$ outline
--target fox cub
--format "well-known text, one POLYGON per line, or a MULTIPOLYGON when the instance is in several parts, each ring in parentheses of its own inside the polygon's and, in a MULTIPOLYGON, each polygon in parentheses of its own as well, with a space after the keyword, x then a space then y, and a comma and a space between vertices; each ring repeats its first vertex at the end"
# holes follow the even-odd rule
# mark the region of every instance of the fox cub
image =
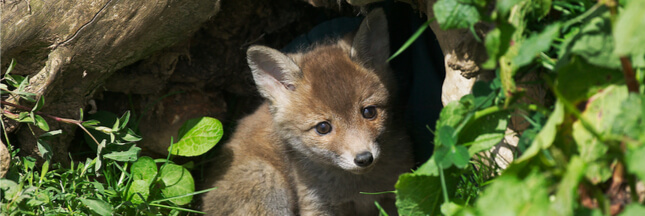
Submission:
POLYGON ((372 12, 364 19, 357 32, 348 35, 333 43, 318 44, 301 53, 284 54, 274 49, 262 46, 252 46, 247 50, 248 61, 259 91, 266 100, 254 113, 242 119, 231 139, 219 152, 212 172, 207 179, 207 187, 218 187, 203 196, 202 209, 209 215, 379 215, 374 203, 378 201, 391 215, 396 213, 393 193, 375 195, 359 193, 392 191, 399 175, 411 169, 413 164, 408 138, 395 122, 391 108, 394 91, 394 80, 386 60, 389 54, 389 42, 386 18, 381 9, 372 12))

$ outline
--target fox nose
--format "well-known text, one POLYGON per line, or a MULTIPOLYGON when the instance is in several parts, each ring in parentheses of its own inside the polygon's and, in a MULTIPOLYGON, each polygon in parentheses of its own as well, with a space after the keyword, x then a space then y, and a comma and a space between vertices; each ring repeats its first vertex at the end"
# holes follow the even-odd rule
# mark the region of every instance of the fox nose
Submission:
POLYGON ((355 164, 361 167, 365 167, 370 165, 373 161, 373 156, 371 152, 366 152, 359 153, 355 158, 354 160, 355 164))

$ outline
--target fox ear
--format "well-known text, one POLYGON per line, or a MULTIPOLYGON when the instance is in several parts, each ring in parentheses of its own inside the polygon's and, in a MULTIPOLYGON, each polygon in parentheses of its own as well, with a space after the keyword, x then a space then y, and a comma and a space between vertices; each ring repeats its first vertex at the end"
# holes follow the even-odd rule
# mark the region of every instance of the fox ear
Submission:
POLYGON ((289 91, 295 91, 295 78, 301 73, 299 68, 292 59, 277 50, 263 46, 251 46, 247 51, 247 60, 252 72, 254 80, 262 96, 273 102, 287 100, 289 91))
POLYGON ((379 8, 372 11, 368 14, 362 22, 352 42, 352 47, 350 55, 354 58, 360 59, 374 67, 379 67, 385 64, 390 54, 389 45, 388 23, 383 9, 379 8))

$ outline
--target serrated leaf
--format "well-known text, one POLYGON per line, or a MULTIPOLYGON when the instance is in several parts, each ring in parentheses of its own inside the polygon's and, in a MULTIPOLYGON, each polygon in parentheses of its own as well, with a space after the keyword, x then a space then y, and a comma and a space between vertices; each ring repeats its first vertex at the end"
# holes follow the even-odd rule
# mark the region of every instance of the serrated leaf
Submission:
POLYGON ((112 206, 106 202, 102 200, 91 199, 85 198, 79 198, 80 201, 93 212, 100 215, 107 216, 112 215, 113 211, 112 206))
POLYGON ((481 18, 476 6, 474 5, 472 1, 446 0, 438 0, 433 7, 434 14, 442 30, 462 28, 468 28, 472 26, 480 20, 481 18))
POLYGON ((554 110, 549 117, 542 130, 538 134, 533 141, 528 149, 523 153, 521 157, 516 160, 517 163, 527 160, 531 158, 536 155, 540 150, 549 148, 552 145, 556 135, 558 126, 563 122, 564 118, 564 106, 561 100, 557 100, 555 106, 554 110))
POLYGON ((540 33, 531 35, 530 37, 523 41, 519 44, 519 48, 518 55, 513 58, 512 61, 515 66, 519 68, 532 62, 536 58, 538 57, 539 53, 546 51, 550 48, 553 40, 555 38, 559 35, 560 28, 561 24, 556 22, 548 26, 540 33))
POLYGON ((48 124, 42 116, 38 115, 33 115, 32 118, 34 118, 34 123, 40 128, 45 131, 49 131, 49 129, 50 129, 48 124))
MULTIPOLYGON (((396 190, 396 204, 399 215, 415 216, 420 215, 440 215, 440 205, 444 202, 442 193, 440 177, 436 176, 418 175, 406 173, 400 176, 398 181, 395 186, 396 190)), ((452 191, 455 189, 457 181, 446 180, 448 191, 452 191)))
MULTIPOLYGON (((194 192, 195 187, 193 178, 189 171, 183 167, 178 165, 172 164, 165 164, 161 169, 159 174, 161 179, 165 186, 165 187, 161 189, 164 197, 168 198, 173 197, 180 196, 194 192)), ((184 205, 189 204, 192 200, 192 196, 186 196, 184 197, 176 198, 169 200, 178 205, 184 205)))
POLYGON ((124 162, 128 161, 129 162, 136 161, 141 150, 142 149, 134 145, 132 145, 128 150, 124 151, 117 151, 108 153, 103 155, 103 158, 113 159, 112 160, 124 162))
POLYGON ((439 168, 435 160, 435 155, 433 155, 423 164, 417 169, 414 172, 414 174, 423 175, 435 176, 439 176, 439 168))
POLYGON ((168 149, 171 154, 185 156, 195 156, 203 154, 215 146, 221 138, 223 134, 223 130, 221 122, 215 118, 205 117, 191 119, 185 122, 179 130, 179 141, 168 149))

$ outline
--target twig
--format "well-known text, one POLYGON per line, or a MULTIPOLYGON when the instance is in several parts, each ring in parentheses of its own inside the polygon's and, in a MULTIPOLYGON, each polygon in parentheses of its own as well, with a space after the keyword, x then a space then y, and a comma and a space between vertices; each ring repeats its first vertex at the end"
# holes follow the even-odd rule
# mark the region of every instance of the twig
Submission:
MULTIPOLYGON (((55 120, 56 121, 76 125, 86 132, 96 143, 97 145, 101 145, 100 144, 97 140, 82 124, 84 122, 77 120, 58 117, 38 111, 37 111, 33 113, 35 113, 39 115, 47 117, 55 120)), ((11 106, 19 109, 28 111, 33 110, 30 108, 25 106, 19 105, 4 101, 0 101, 1 104, 4 105, 11 106)), ((10 112, 3 109, 3 113, 13 115, 15 116, 16 114, 10 112)))

